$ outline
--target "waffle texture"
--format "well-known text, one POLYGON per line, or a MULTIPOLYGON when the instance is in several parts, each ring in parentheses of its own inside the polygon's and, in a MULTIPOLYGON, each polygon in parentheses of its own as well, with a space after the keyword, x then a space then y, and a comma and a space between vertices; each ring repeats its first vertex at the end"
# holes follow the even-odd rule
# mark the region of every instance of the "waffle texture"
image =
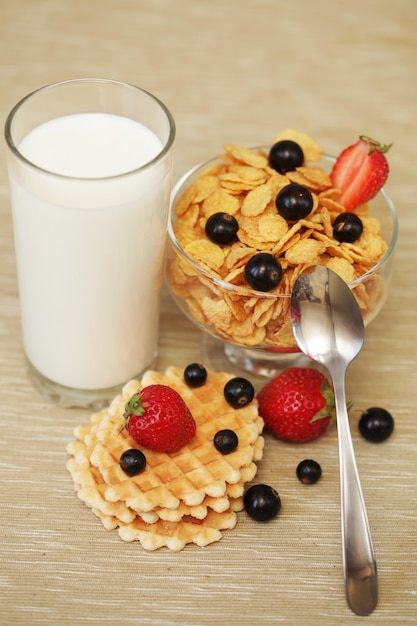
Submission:
POLYGON ((224 386, 233 376, 227 373, 208 372, 206 384, 197 388, 190 388, 184 381, 183 372, 180 368, 170 367, 162 374, 155 371, 147 371, 140 381, 129 381, 108 407, 92 415, 89 424, 77 426, 74 432, 75 438, 66 448, 70 456, 67 463, 78 496, 101 520, 106 529, 117 529, 123 541, 139 541, 146 550, 153 550, 165 546, 172 550, 180 550, 190 543, 204 546, 220 539, 222 530, 233 528, 237 521, 236 512, 242 509, 245 483, 253 479, 257 470, 256 463, 262 458, 264 442, 262 435, 263 421, 259 415, 256 400, 239 409, 232 408, 224 398, 224 386), (193 415, 197 428, 195 437, 179 451, 171 453, 154 452, 137 445, 124 427, 124 411, 127 401, 142 388, 152 384, 161 384, 171 386, 181 395, 193 415), (144 472, 132 477, 127 475, 120 467, 119 460, 123 452, 131 448, 138 448, 145 454, 147 462, 144 472), (223 429, 230 429, 236 432, 239 442, 238 449, 224 456, 213 445, 214 434, 223 429))

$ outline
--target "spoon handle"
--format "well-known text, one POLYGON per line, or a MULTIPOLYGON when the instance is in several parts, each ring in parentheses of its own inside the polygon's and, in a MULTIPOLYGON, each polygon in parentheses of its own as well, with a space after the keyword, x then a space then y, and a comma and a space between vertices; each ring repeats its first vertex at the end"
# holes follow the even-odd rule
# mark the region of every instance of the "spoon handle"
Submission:
POLYGON ((344 376, 335 376, 333 383, 335 395, 337 420, 340 467, 341 517, 341 528, 343 552, 343 563, 347 603, 355 614, 364 616, 369 615, 376 606, 378 598, 378 592, 377 569, 370 528, 355 458, 352 441, 346 405, 344 376))

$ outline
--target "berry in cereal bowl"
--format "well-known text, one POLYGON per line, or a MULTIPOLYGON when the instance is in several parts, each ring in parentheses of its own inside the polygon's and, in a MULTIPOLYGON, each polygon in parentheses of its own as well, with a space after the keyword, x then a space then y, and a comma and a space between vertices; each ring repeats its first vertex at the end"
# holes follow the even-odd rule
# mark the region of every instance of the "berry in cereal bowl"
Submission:
POLYGON ((365 325, 372 321, 382 308, 387 294, 398 227, 395 208, 383 186, 388 176, 387 147, 363 135, 336 158, 325 154, 320 145, 302 132, 289 129, 278 133, 268 146, 249 148, 227 143, 218 157, 197 166, 183 176, 173 189, 168 227, 168 242, 165 267, 167 283, 177 306, 203 331, 201 341, 202 359, 214 369, 228 369, 251 374, 264 382, 301 357, 293 334, 290 313, 291 293, 297 277, 322 264, 340 275, 350 286, 360 306, 365 325), (213 222, 218 229, 231 235, 222 237, 210 237, 213 222))

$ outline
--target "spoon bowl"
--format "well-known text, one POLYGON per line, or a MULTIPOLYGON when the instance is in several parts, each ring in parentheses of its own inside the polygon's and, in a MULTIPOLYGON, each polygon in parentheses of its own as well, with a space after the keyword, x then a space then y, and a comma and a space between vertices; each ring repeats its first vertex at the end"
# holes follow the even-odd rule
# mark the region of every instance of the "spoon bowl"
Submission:
POLYGON ((291 298, 291 319, 295 338, 299 347, 306 355, 326 368, 332 379, 335 397, 337 419, 340 472, 342 554, 346 596, 347 602, 354 613, 363 616, 369 615, 377 605, 378 593, 377 568, 369 524, 354 453, 346 405, 345 388, 345 376, 347 367, 360 351, 364 341, 364 325, 362 315, 356 300, 347 284, 334 272, 323 266, 317 266, 312 273, 300 275, 295 283, 291 298))
POLYGON ((312 359, 326 366, 331 362, 335 367, 337 363, 347 366, 355 358, 362 348, 364 340, 364 324, 361 312, 357 303, 346 283, 334 272, 323 266, 317 266, 311 274, 301 274, 296 282, 292 293, 291 306, 291 317, 295 336, 300 349, 312 359))

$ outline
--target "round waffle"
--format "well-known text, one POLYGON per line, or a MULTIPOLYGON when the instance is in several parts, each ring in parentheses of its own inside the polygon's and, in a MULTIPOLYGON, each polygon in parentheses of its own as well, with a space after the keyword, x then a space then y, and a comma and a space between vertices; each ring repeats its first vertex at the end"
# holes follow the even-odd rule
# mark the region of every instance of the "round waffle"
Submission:
POLYGON ((163 374, 153 371, 146 372, 140 381, 130 380, 106 409, 92 415, 89 424, 78 426, 74 432, 76 439, 68 445, 69 458, 67 467, 73 479, 77 495, 99 517, 106 528, 118 528, 120 537, 126 541, 139 541, 145 549, 152 550, 165 545, 172 550, 180 550, 188 543, 206 545, 221 538, 221 530, 234 527, 237 521, 236 512, 241 509, 245 483, 253 479, 256 472, 256 462, 262 458, 264 441, 262 436, 263 420, 259 415, 256 400, 238 409, 232 408, 224 398, 224 386, 233 375, 209 371, 205 385, 193 389, 184 382, 183 370, 171 366, 163 374), (151 384, 161 384, 171 386, 181 395, 193 415, 197 428, 195 437, 177 452, 167 453, 154 452, 137 445, 124 427, 124 406, 134 393, 151 384), (120 467, 119 460, 122 453, 129 448, 137 448, 143 451, 147 460, 145 471, 131 478, 120 467), (224 456, 212 445, 215 432, 226 428, 235 431, 239 440, 238 449, 224 456))

